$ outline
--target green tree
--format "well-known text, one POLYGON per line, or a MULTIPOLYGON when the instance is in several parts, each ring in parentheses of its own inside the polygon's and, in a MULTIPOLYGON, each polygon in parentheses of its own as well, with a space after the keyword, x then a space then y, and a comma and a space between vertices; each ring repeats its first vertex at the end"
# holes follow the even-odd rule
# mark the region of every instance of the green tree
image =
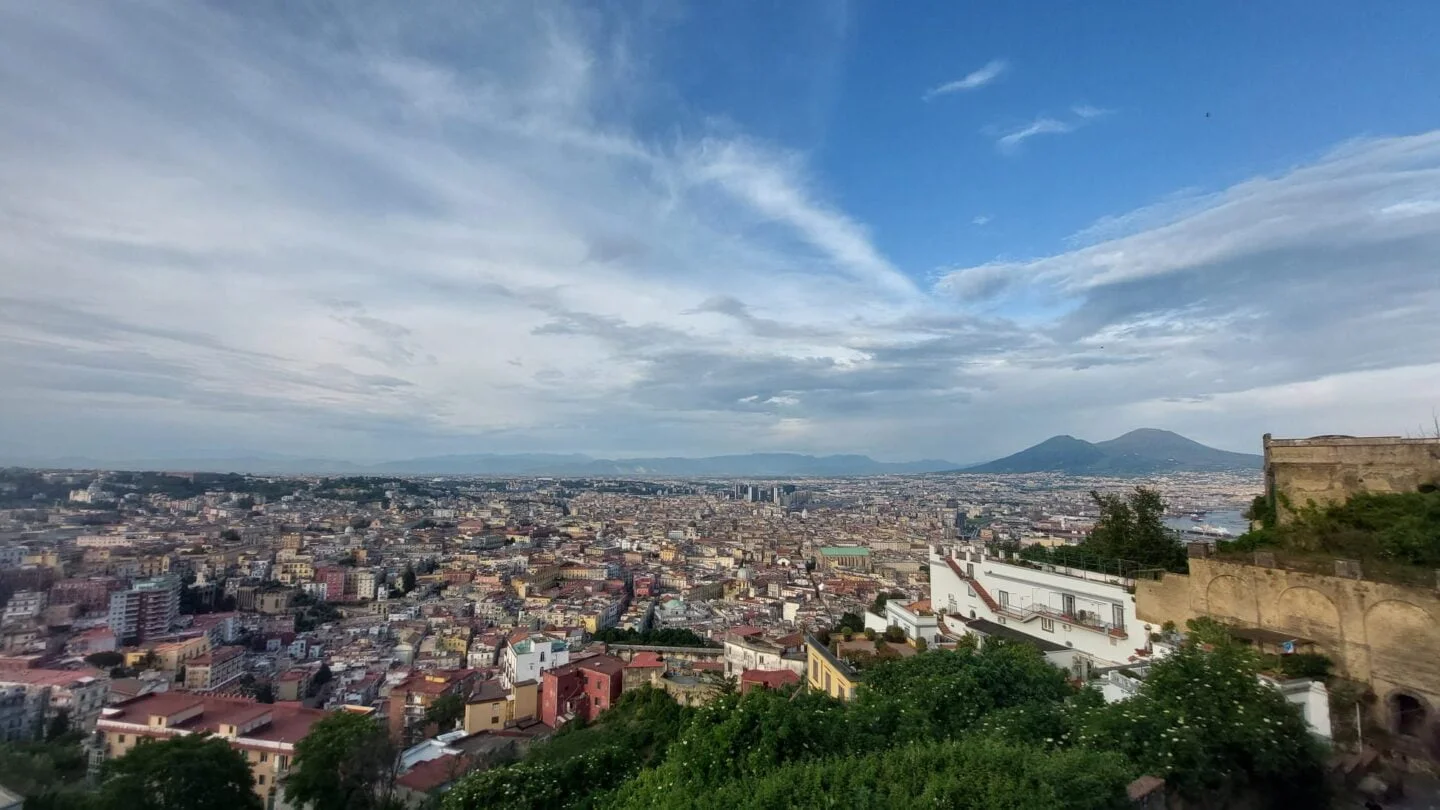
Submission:
POLYGON ((451 730, 463 717, 465 709, 465 701, 463 697, 457 694, 447 694, 435 699, 426 710, 425 717, 426 722, 434 723, 443 731, 451 730))
POLYGON ((0 743, 0 784, 26 797, 24 806, 38 810, 66 810, 85 806, 90 797, 82 788, 89 762, 77 733, 69 733, 59 738, 40 743, 0 743))
POLYGON ((416 588, 416 573, 412 565, 407 564, 402 575, 402 592, 407 595, 416 588))
POLYGON ((389 810, 393 803, 398 754, 385 729, 370 717, 339 711, 314 724, 307 735, 295 744, 296 752, 291 771, 283 783, 287 801, 316 810, 389 810))
POLYGON ((86 656, 84 660, 89 665, 98 669, 107 670, 117 667, 122 666, 124 662, 124 658, 123 654, 113 651, 102 651, 86 656))
POLYGON ((1296 708, 1276 690, 1258 680, 1256 658, 1250 648, 1230 643, 1206 645, 1194 641, 1152 666, 1136 697, 1110 706, 1093 700, 1088 704, 1075 704, 1073 742, 1092 748, 1123 753, 1145 772, 1159 776, 1187 799, 1222 806, 1252 798, 1269 807, 1324 807, 1327 801, 1323 755, 1296 708))
POLYGON ((1138 487, 1126 496, 1090 492, 1101 514, 1084 546, 1084 551, 1105 558, 1129 561, 1142 567, 1185 571, 1186 552, 1173 531, 1164 525, 1165 503, 1158 490, 1138 487))
POLYGON ((231 747, 225 740, 207 735, 192 734, 135 746, 124 755, 107 763, 104 769, 96 803, 98 810, 198 810, 203 807, 222 807, 240 810, 260 810, 262 803, 254 790, 252 773, 243 753, 231 747))

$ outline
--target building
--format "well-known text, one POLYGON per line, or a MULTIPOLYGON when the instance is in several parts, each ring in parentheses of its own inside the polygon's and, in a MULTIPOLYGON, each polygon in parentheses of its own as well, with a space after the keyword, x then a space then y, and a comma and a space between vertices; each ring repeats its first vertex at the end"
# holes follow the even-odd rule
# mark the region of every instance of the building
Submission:
POLYGON ((15 592, 5 605, 0 621, 6 623, 30 620, 37 617, 44 611, 48 604, 48 594, 44 591, 36 591, 24 590, 15 592))
POLYGON ((742 673, 748 670, 789 670, 799 675, 804 673, 806 665, 803 638, 800 634, 793 634, 777 639, 771 639, 757 633, 730 632, 726 634, 724 645, 724 674, 728 679, 739 679, 742 673))
POLYGON ((511 638, 502 653, 502 670, 501 679, 507 688, 521 681, 534 681, 539 682, 544 671, 567 664, 570 659, 568 643, 540 634, 531 634, 522 632, 511 638))
POLYGON ((603 655, 589 658, 545 671, 541 686, 541 721, 550 726, 557 727, 577 717, 589 722, 611 706, 622 694, 625 662, 613 656, 603 655))
POLYGON ((346 591, 348 568, 340 566, 319 566, 314 568, 314 580, 325 587, 325 599, 329 601, 343 601, 346 591))
POLYGON ((961 545, 950 552, 937 546, 930 557, 931 605, 937 610, 944 610, 949 628, 960 635, 975 632, 974 620, 983 620, 1080 654, 1074 657, 1075 677, 1087 677, 1091 668, 1125 663, 1149 640, 1137 619, 1133 595, 1135 579, 1062 566, 1032 564, 979 545, 961 545))
MULTIPOLYGON (((273 682, 273 693, 276 700, 285 701, 299 701, 304 699, 308 694, 316 671, 308 666, 298 666, 290 669, 276 677, 273 682)), ((365 701, 366 706, 370 701, 365 701)))
POLYGON ((622 687, 624 691, 629 691, 649 685, 657 685, 660 679, 666 673, 667 665, 657 652, 647 651, 635 652, 626 665, 622 687))
POLYGON ((1312 502, 1318 505, 1340 503, 1360 492, 1400 493, 1416 491, 1422 487, 1440 485, 1440 437, 1426 438, 1322 436, 1305 439, 1275 439, 1266 433, 1263 439, 1266 494, 1276 506, 1276 516, 1282 523, 1291 518, 1295 510, 1312 502))
POLYGON ((186 664, 184 682, 187 689, 198 691, 206 691, 218 689, 240 678, 244 673, 245 648, 236 646, 218 647, 192 659, 186 664))
POLYGON ((856 687, 861 680, 860 673, 843 661, 817 639, 807 634, 805 640, 807 656, 806 679, 810 688, 823 692, 835 698, 847 701, 853 699, 856 687))
POLYGON ((938 616, 931 608, 932 604, 929 599, 919 600, 906 604, 897 599, 888 599, 881 614, 867 610, 864 617, 866 628, 882 633, 891 627, 900 627, 908 640, 923 640, 930 644, 936 643, 941 634, 938 616))
POLYGON ((0 742, 23 742, 34 738, 36 725, 40 717, 40 701, 32 699, 26 686, 18 684, 0 686, 0 742))
POLYGON ((123 582, 117 578, 109 576, 66 579, 55 583, 50 590, 50 605, 76 604, 86 613, 98 613, 108 610, 111 594, 115 591, 123 589, 123 582))
POLYGON ((1436 650, 1440 650, 1440 596, 1434 586, 1404 585, 1365 579, 1357 564, 1338 566, 1334 574, 1292 570, 1279 566, 1190 557, 1187 576, 1168 573, 1158 580, 1137 580, 1136 595, 1139 616, 1156 626, 1171 621, 1183 627, 1188 620, 1204 616, 1229 624, 1233 633, 1269 641, 1270 645, 1312 650, 1330 657, 1337 675, 1367 684, 1377 699, 1363 705, 1372 721, 1389 730, 1392 744, 1407 750, 1407 756, 1434 756, 1440 749, 1440 670, 1436 666, 1436 650))
POLYGON ((748 670, 740 674, 740 693, 744 694, 754 689, 769 689, 774 690, 799 683, 802 678, 794 670, 748 670))
POLYGON ((87 732, 91 731, 105 704, 110 682, 108 677, 95 670, 80 671, 37 669, 0 671, 0 691, 21 688, 27 694, 25 727, 32 736, 40 734, 63 713, 71 728, 87 732))
POLYGON ((837 547, 823 547, 819 549, 820 559, 823 566, 828 569, 841 568, 847 568, 869 572, 872 567, 870 548, 855 546, 839 546, 837 547))
POLYGON ((130 589, 113 593, 110 598, 108 622, 110 629, 125 643, 140 643, 168 633, 179 614, 181 581, 178 577, 164 576, 138 582, 130 589))
POLYGON ((467 702, 464 717, 464 729, 466 734, 495 730, 536 718, 539 713, 539 684, 534 681, 524 681, 507 690, 497 678, 479 683, 467 702))
POLYGON ((397 739, 403 739, 407 730, 422 723, 427 709, 439 698, 451 695, 467 698, 478 678, 479 673, 475 670, 458 669, 430 671, 413 675, 393 687, 388 698, 388 721, 391 734, 397 739))
POLYGON ((295 746, 327 712, 284 704, 260 704, 250 700, 177 692, 145 694, 105 709, 95 728, 104 738, 103 755, 107 759, 121 756, 141 742, 197 733, 213 734, 244 754, 253 774, 255 791, 266 807, 275 810, 291 810, 280 787, 294 758, 295 746))

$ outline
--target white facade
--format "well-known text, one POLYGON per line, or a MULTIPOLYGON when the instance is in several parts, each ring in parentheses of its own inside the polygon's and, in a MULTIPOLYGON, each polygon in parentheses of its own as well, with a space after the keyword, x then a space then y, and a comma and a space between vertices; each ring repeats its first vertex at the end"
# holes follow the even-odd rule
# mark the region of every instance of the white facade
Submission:
POLYGON ((953 555, 933 551, 930 558, 932 609, 960 619, 984 619, 1071 649, 1088 657, 1094 666, 1108 666, 1129 662, 1139 648, 1145 647, 1147 639, 1143 623, 1136 618, 1132 579, 1056 566, 1024 563, 999 557, 976 546, 957 546, 953 555))
POLYGON ((535 635, 521 641, 507 644, 502 657, 502 682, 507 689, 518 683, 530 680, 539 682, 542 672, 568 664, 570 659, 568 646, 565 642, 541 635, 535 635))
POLYGON ((866 628, 882 633, 892 626, 898 626, 904 631, 907 639, 923 639, 929 644, 935 643, 941 634, 938 617, 932 610, 924 607, 923 601, 906 605, 897 599, 891 599, 886 602, 883 615, 867 610, 864 617, 866 628))
POLYGON ((724 643, 724 672, 726 677, 738 680, 745 670, 790 670, 803 678, 806 666, 806 657, 802 646, 787 649, 764 639, 729 636, 724 643))
POLYGON ((36 617, 44 611, 48 603, 48 593, 41 591, 18 591, 11 596, 10 600, 6 603, 3 614, 3 622, 20 621, 36 617))

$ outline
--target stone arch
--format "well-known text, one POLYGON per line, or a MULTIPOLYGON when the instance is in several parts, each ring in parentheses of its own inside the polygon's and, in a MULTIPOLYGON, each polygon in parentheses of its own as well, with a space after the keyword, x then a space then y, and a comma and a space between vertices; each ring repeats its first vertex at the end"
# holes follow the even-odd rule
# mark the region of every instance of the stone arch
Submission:
POLYGON ((1229 574, 1223 574, 1215 577, 1206 585, 1204 612, 1224 621, 1237 622, 1248 625, 1257 625, 1259 621, 1258 603, 1254 587, 1248 580, 1229 574))
POLYGON ((1429 702, 1424 697, 1404 689, 1394 689, 1385 697, 1386 720, 1388 729, 1394 734, 1410 737, 1422 737, 1432 723, 1433 711, 1429 702))
POLYGON ((1365 642, 1369 651, 1370 678, 1403 687, 1440 682, 1440 623, 1430 611, 1407 600, 1389 599, 1372 604, 1364 613, 1365 642))
POLYGON ((1317 589, 1306 586, 1295 586, 1286 589, 1276 599, 1273 610, 1267 617, 1267 624, 1285 629, 1298 635, 1323 642, 1339 642, 1342 638, 1342 626, 1339 609, 1330 597, 1317 589))

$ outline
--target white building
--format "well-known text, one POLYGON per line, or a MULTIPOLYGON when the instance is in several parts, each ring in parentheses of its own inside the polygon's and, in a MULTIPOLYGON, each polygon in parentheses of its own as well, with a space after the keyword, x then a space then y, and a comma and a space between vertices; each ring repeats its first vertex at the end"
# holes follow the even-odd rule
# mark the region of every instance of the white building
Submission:
POLYGON ((728 633, 724 645, 724 672, 726 677, 738 680, 746 670, 790 670, 803 677, 805 673, 806 659, 803 636, 798 633, 778 639, 770 639, 757 635, 742 635, 728 633))
POLYGON ((567 664, 570 660, 568 643, 538 633, 518 641, 511 640, 503 651, 501 682, 508 689, 517 683, 531 680, 539 682, 542 672, 567 664))
POLYGON ((897 599, 890 599, 885 602, 883 615, 867 610, 864 617, 866 628, 874 630, 878 633, 884 633, 889 627, 898 626, 904 631, 907 639, 923 639, 929 644, 934 644, 941 634, 938 617, 932 609, 932 600, 919 600, 907 604, 897 599))
POLYGON ((937 548, 930 556, 932 608, 945 613, 946 627, 960 634, 971 632, 966 622, 978 619, 1076 652, 1077 675, 1084 677, 1090 668, 1124 664, 1135 659, 1148 640, 1144 624, 1137 619, 1133 594, 1134 581, 1120 576, 1007 558, 978 546, 961 545, 949 553, 937 548))
POLYGON ((40 615, 45 609, 48 603, 48 593, 41 591, 18 591, 12 595, 10 599, 5 605, 3 616, 3 622, 22 621, 30 619, 40 615))

